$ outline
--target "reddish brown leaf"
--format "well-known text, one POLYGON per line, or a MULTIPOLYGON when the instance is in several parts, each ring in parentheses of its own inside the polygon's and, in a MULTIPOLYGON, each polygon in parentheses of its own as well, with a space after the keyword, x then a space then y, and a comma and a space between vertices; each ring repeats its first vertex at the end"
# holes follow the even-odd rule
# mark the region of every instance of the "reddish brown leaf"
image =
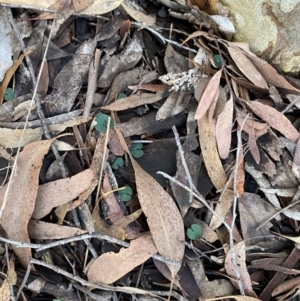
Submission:
POLYGON ((116 281, 125 275, 139 265, 143 263, 148 259, 152 257, 157 251, 157 250, 151 236, 147 234, 130 242, 130 246, 126 249, 122 248, 119 253, 115 253, 111 252, 105 253, 96 259, 91 266, 87 274, 88 280, 94 283, 99 283, 110 284, 116 281))
POLYGON ((244 159, 243 148, 242 146, 239 153, 238 164, 236 180, 236 191, 239 198, 244 192, 245 172, 244 165, 244 159))
POLYGON ((228 157, 230 149, 231 139, 231 134, 233 115, 233 98, 231 95, 230 98, 226 103, 222 112, 219 114, 216 125, 216 137, 219 154, 222 159, 226 159, 228 157))
MULTIPOLYGON (((17 162, 17 170, 15 174, 12 178, 12 187, 7 191, 9 183, 0 188, 0 202, 6 202, 1 218, 1 224, 9 238, 13 240, 28 243, 30 242, 27 229, 28 223, 32 215, 34 208, 38 189, 39 175, 40 170, 44 156, 48 151, 53 140, 46 140, 42 141, 34 142, 25 146, 22 152, 19 154, 17 162)), ((12 245, 14 251, 18 257, 21 264, 26 268, 31 257, 31 248, 19 248, 12 245)))
POLYGON ((260 73, 254 66, 252 63, 243 52, 237 49, 232 47, 228 47, 228 50, 232 58, 236 64, 237 66, 249 80, 257 86, 263 89, 268 89, 268 85, 267 83, 260 73))
POLYGON ((195 115, 195 119, 201 119, 205 113, 206 113, 210 106, 213 101, 217 96, 219 92, 219 87, 220 79, 222 74, 222 70, 219 70, 211 79, 202 95, 197 108, 195 115))
POLYGON ((261 118, 266 122, 272 127, 279 131, 281 133, 288 139, 292 140, 293 142, 297 141, 299 137, 299 133, 292 124, 282 113, 271 107, 267 105, 261 104, 260 102, 254 101, 252 102, 247 102, 247 104, 255 114, 261 118))

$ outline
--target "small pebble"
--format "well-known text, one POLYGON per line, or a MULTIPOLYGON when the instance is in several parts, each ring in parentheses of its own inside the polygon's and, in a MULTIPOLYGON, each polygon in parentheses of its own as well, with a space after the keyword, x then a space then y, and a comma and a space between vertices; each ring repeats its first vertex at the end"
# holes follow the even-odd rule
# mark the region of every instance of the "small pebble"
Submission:
POLYGON ((165 6, 162 6, 157 12, 157 16, 160 18, 167 18, 168 14, 168 12, 165 6))

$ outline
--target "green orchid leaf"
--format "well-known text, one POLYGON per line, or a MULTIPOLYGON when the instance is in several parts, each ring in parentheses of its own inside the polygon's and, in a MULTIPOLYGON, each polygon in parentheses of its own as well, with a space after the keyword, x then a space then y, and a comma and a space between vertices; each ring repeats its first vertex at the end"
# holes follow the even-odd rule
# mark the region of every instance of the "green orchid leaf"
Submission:
POLYGON ((14 92, 12 88, 7 88, 4 95, 4 100, 7 101, 11 100, 15 98, 15 96, 14 92))
POLYGON ((118 194, 123 202, 127 202, 131 200, 133 192, 132 188, 128 186, 126 186, 122 189, 118 190, 118 194))
POLYGON ((127 98, 127 95, 124 93, 119 93, 117 99, 127 98))
POLYGON ((217 55, 214 55, 214 62, 216 67, 219 68, 221 67, 223 63, 222 60, 221 56, 219 54, 215 54, 217 55))
MULTIPOLYGON (((99 113, 98 112, 95 119, 97 123, 95 127, 97 131, 102 132, 102 133, 106 132, 107 128, 108 120, 109 116, 107 114, 99 113)), ((114 123, 112 119, 110 119, 110 127, 111 129, 114 125, 114 123)))
POLYGON ((202 227, 198 224, 192 224, 190 228, 187 229, 187 235, 191 240, 195 240, 201 237, 202 233, 202 227))
POLYGON ((123 166, 124 165, 124 161, 123 158, 119 157, 116 157, 113 162, 112 161, 111 167, 116 170, 123 166))
POLYGON ((142 149, 143 148, 143 144, 141 143, 132 143, 130 147, 129 146, 129 150, 131 154, 134 158, 138 158, 142 157, 144 153, 142 149))

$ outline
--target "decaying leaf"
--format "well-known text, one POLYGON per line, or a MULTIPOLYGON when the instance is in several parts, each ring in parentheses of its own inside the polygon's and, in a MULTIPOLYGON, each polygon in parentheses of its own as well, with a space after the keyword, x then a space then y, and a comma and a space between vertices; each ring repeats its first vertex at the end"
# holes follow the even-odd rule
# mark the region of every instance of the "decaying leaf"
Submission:
POLYGON ((122 248, 119 253, 115 253, 111 252, 105 253, 97 258, 93 263, 88 271, 87 276, 89 280, 94 283, 99 283, 110 284, 114 282, 122 277, 139 265, 143 263, 148 259, 154 255, 157 251, 156 247, 150 235, 146 234, 130 242, 130 246, 126 249, 122 248))
MULTIPOLYGON (((234 247, 234 249, 236 257, 237 267, 239 271, 241 277, 241 281, 243 285, 246 294, 255 298, 257 297, 254 291, 253 292, 252 284, 249 273, 248 272, 246 264, 245 242, 246 241, 244 241, 237 243, 234 247)), ((232 261, 232 252, 229 250, 226 256, 225 263, 225 268, 228 275, 236 279, 235 268, 232 261)), ((236 281, 232 284, 236 285, 236 281)))
POLYGON ((240 197, 244 192, 245 173, 244 162, 244 160, 243 147, 241 147, 239 154, 237 170, 236 181, 236 186, 235 188, 239 198, 240 197))
MULTIPOLYGON (((23 151, 19 154, 17 162, 17 172, 12 178, 13 189, 7 184, 0 188, 0 201, 4 207, 1 219, 1 225, 10 239, 28 243, 30 242, 28 234, 27 226, 34 210, 35 203, 38 190, 39 174, 44 156, 48 151, 53 140, 45 140, 43 141, 34 142, 24 147, 23 151)), ((31 249, 27 248, 19 248, 15 246, 12 246, 16 255, 17 255, 21 264, 26 268, 31 256, 31 249)))
POLYGON ((226 298, 230 298, 234 299, 238 301, 261 301, 261 299, 256 298, 248 296, 238 295, 230 295, 228 296, 224 296, 216 298, 212 298, 206 299, 206 301, 210 301, 221 300, 226 298))
POLYGON ((214 99, 218 97, 220 79, 222 74, 222 70, 220 70, 212 77, 203 93, 199 102, 198 107, 195 114, 195 119, 201 119, 207 111, 214 100, 214 99))
MULTIPOLYGON (((137 190, 139 201, 147 220, 153 239, 158 251, 161 255, 174 261, 181 262, 184 254, 184 227, 181 215, 174 201, 171 197, 149 174, 145 172, 135 160, 130 156, 134 170, 137 190)), ((126 144, 122 134, 119 129, 116 129, 120 140, 125 150, 130 155, 126 144)), ((168 266, 174 278, 180 267, 168 264, 168 266)))
POLYGON ((247 102, 247 104, 255 114, 261 118, 266 122, 272 127, 277 130, 285 136, 286 138, 291 140, 295 142, 297 141, 299 137, 299 133, 292 124, 282 113, 271 107, 267 105, 265 105, 257 101, 253 101, 251 102, 247 102))

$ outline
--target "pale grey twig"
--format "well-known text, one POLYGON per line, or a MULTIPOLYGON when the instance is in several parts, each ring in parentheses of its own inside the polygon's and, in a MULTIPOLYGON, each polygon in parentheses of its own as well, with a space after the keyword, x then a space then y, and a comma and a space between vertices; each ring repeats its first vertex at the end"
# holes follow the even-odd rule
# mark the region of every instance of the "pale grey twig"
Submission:
MULTIPOLYGON (((195 190, 195 189, 190 173, 185 159, 184 152, 183 148, 180 142, 179 135, 175 126, 172 127, 176 143, 183 167, 184 167, 185 172, 188 182, 190 189, 191 190, 195 190)), ((189 197, 189 203, 191 204, 193 200, 193 196, 190 192, 189 197)))

